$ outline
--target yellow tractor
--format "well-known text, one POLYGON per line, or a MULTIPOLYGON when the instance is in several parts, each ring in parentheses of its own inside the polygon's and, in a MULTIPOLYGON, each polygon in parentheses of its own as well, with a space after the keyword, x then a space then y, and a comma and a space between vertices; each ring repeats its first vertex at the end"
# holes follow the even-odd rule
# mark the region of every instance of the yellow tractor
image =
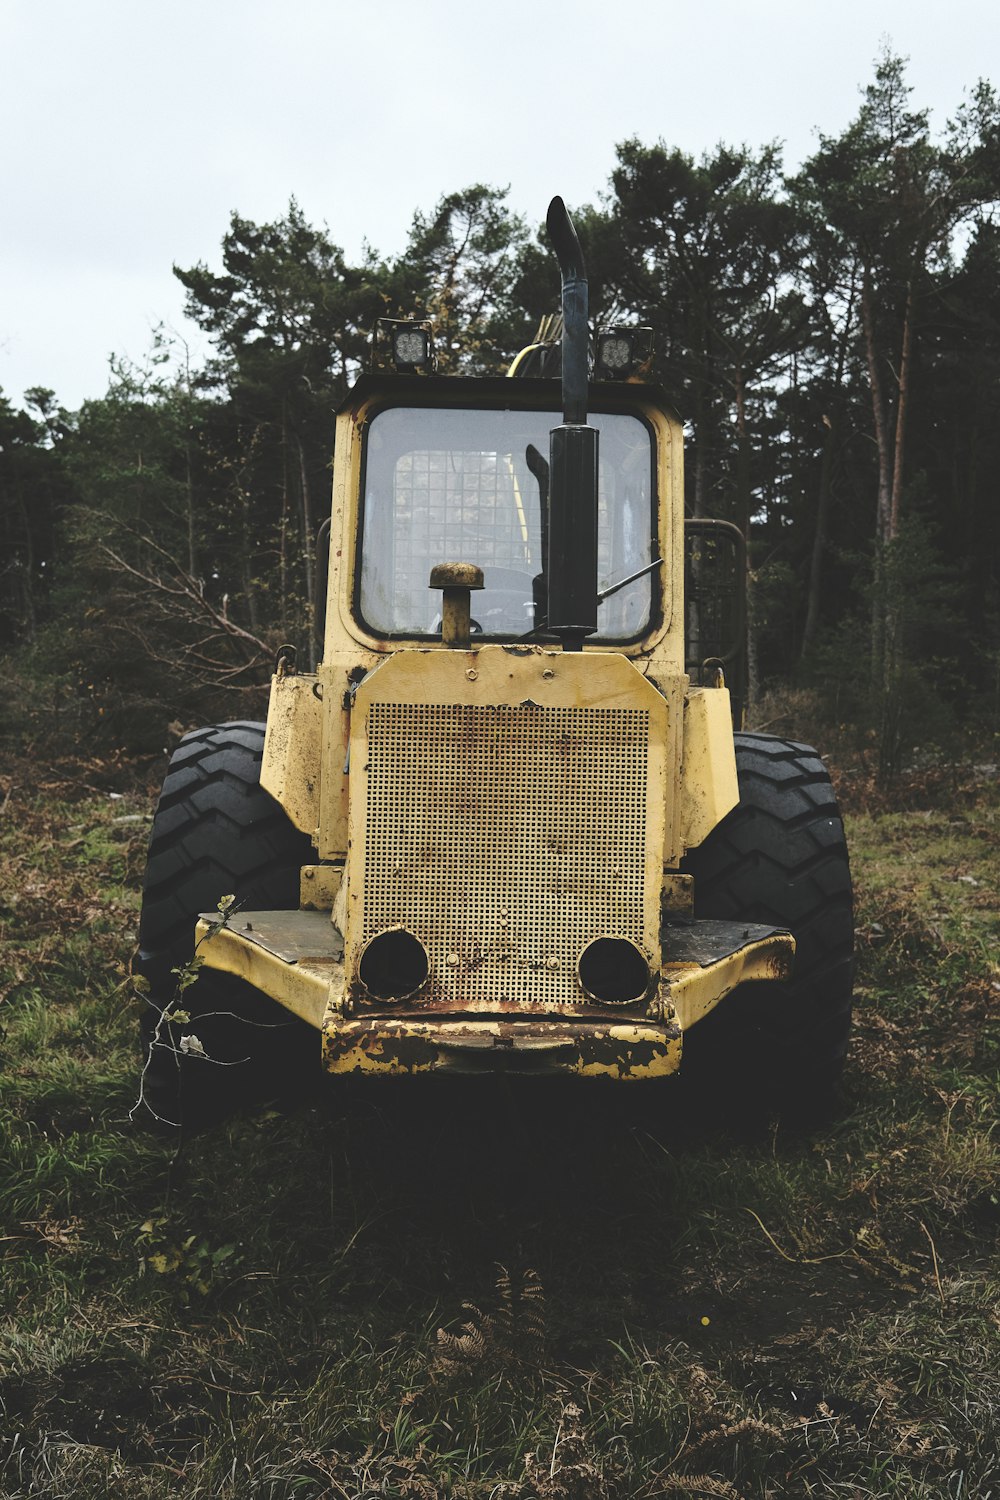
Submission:
POLYGON ((824 764, 808 746, 735 730, 725 674, 738 649, 707 646, 705 578, 729 547, 722 523, 695 523, 685 544, 681 423, 658 388, 636 377, 648 354, 641 329, 598 334, 591 380, 586 282, 578 238, 558 197, 547 220, 562 272, 561 344, 524 350, 507 378, 436 377, 427 328, 398 322, 382 329, 389 365, 360 377, 337 413, 331 522, 322 549, 326 604, 322 660, 314 672, 297 671, 291 651, 279 654, 266 724, 230 723, 188 734, 172 757, 152 831, 136 968, 145 981, 143 1100, 158 1118, 193 1129, 246 1102, 293 1090, 319 1061, 330 1074, 523 1073, 650 1081, 689 1067, 738 1069, 766 1104, 828 1093, 841 1068, 851 1019, 852 891, 842 827, 824 764))

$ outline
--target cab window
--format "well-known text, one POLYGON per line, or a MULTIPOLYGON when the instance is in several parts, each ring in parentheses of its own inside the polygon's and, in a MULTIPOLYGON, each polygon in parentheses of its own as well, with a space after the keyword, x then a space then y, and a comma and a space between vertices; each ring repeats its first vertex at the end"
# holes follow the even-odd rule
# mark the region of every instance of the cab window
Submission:
MULTIPOLYGON (((361 622, 379 636, 433 636, 440 631, 440 595, 428 588, 431 567, 440 562, 470 562, 483 568, 486 587, 472 596, 474 627, 487 636, 518 637, 535 628, 533 578, 544 571, 542 491, 546 483, 549 431, 562 420, 558 413, 395 407, 381 410, 367 426, 363 466, 364 483, 357 606, 361 622)), ((637 416, 593 413, 588 420, 599 429, 599 587, 605 587, 647 566, 656 554, 651 430, 637 416)), ((627 640, 641 637, 651 620, 658 569, 605 600, 598 612, 598 639, 627 640)))

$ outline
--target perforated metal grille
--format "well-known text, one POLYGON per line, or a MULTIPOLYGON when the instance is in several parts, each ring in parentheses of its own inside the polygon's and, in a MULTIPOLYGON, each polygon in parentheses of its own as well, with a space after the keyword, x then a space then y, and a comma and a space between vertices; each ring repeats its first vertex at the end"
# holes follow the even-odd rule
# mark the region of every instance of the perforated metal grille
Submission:
POLYGON ((561 1006, 584 999, 576 984, 577 961, 584 946, 598 935, 621 936, 642 946, 649 715, 646 710, 376 703, 370 706, 363 940, 398 922, 425 943, 430 959, 430 999, 459 1008, 484 1009, 500 1005, 561 1006))

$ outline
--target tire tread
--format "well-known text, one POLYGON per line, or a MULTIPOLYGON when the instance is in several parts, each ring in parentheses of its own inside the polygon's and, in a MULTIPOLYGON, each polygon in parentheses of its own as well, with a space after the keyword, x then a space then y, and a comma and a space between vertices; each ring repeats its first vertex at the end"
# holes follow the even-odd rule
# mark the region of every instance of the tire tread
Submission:
POLYGON ((314 1032, 241 980, 217 971, 205 971, 184 995, 184 1007, 192 1016, 211 1056, 240 1065, 218 1068, 175 1052, 180 1032, 172 1026, 169 1043, 151 1047, 162 1012, 177 993, 173 970, 189 961, 194 950, 194 926, 200 912, 214 910, 223 896, 233 895, 241 906, 291 910, 298 905, 299 870, 312 856, 312 846, 259 783, 265 725, 241 719, 187 734, 172 755, 154 817, 149 846, 134 971, 148 981, 147 1005, 139 1027, 145 1057, 144 1094, 155 1118, 194 1131, 214 1122, 279 1081, 280 1070, 301 1065, 304 1032, 312 1040, 314 1032))
POLYGON ((725 999, 685 1040, 697 1071, 737 1072, 759 1079, 778 1108, 830 1096, 844 1063, 850 1028, 853 969, 853 898, 846 842, 834 792, 824 763, 812 748, 798 742, 755 733, 737 733, 735 740, 741 801, 698 848, 689 852, 681 866, 695 876, 695 915, 790 927, 798 945, 790 982, 743 987, 725 999))

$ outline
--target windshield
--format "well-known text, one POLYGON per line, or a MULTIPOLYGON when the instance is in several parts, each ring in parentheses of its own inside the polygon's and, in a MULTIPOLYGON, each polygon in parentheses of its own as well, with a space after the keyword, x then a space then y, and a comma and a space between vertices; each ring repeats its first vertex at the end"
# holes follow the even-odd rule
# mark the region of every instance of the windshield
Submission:
MULTIPOLYGON (((535 627, 535 577, 544 572, 542 492, 546 485, 550 429, 562 421, 558 413, 393 407, 377 414, 366 429, 359 599, 361 620, 379 635, 434 636, 440 629, 441 593, 429 589, 430 569, 441 562, 469 562, 483 568, 486 587, 472 597, 473 625, 487 635, 521 636, 535 627)), ((654 560, 653 445, 649 427, 635 415, 597 413, 588 418, 599 431, 598 589, 603 590, 654 560)), ((598 610, 598 637, 613 640, 637 639, 650 622, 656 569, 606 600, 598 610)))

